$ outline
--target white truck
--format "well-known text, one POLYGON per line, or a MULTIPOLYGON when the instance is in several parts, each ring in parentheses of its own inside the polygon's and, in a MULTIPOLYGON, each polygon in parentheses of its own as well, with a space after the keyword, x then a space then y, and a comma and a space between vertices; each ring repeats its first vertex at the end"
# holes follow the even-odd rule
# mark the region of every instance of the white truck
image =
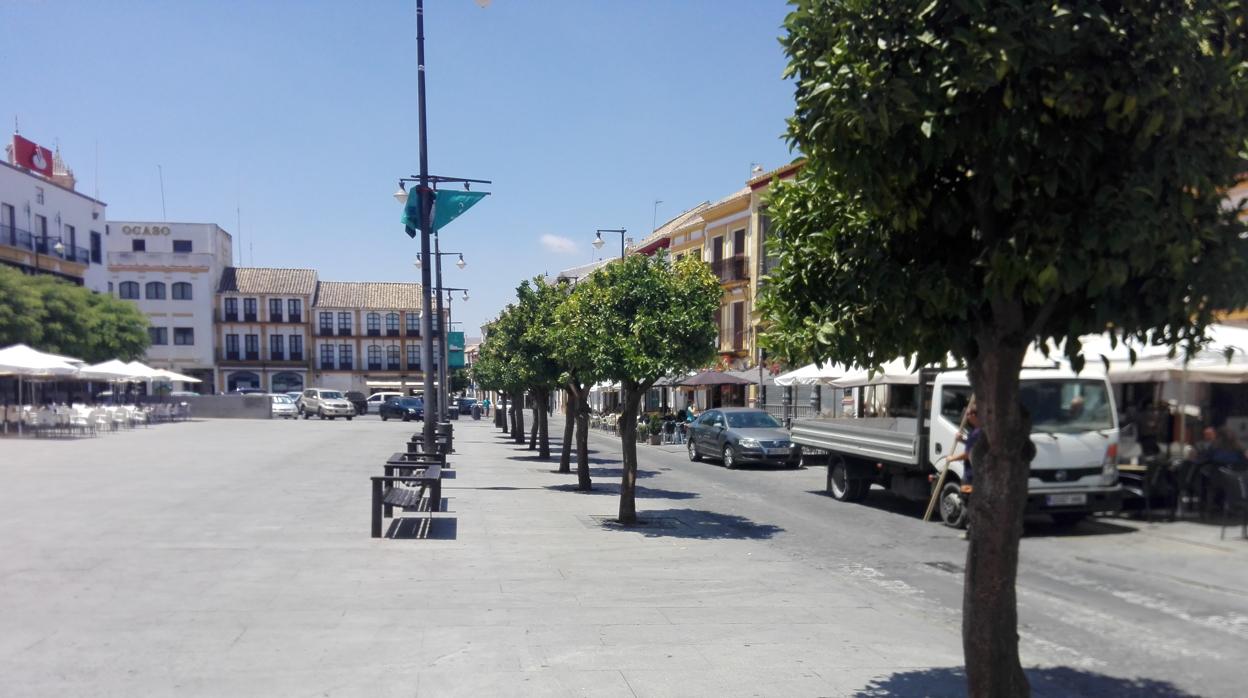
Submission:
MULTIPOLYGON (((792 439, 807 458, 813 450, 827 452, 827 492, 843 503, 863 500, 874 483, 910 499, 928 501, 953 444, 959 453, 963 446, 955 440, 972 391, 966 371, 922 369, 909 380, 882 385, 872 384, 855 388, 857 405, 853 417, 800 419, 792 423, 792 439)), ((1122 495, 1116 463, 1119 431, 1113 392, 1104 376, 1077 374, 1067 368, 1025 369, 1020 374, 1020 396, 1030 415, 1036 455, 1030 466, 1027 512, 1048 514, 1060 525, 1071 525, 1095 512, 1118 510, 1122 495)), ((946 525, 960 528, 966 524, 966 510, 961 487, 964 478, 963 461, 950 463, 939 501, 939 512, 946 525)))

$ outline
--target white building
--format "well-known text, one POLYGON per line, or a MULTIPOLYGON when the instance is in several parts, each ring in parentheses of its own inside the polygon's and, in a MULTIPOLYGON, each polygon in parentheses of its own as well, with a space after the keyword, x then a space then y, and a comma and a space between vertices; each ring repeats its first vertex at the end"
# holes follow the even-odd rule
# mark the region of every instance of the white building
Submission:
POLYGON ((218 282, 232 258, 232 237, 216 224, 125 221, 110 221, 106 230, 107 290, 117 297, 135 303, 148 318, 150 341, 145 363, 195 377, 203 381, 203 389, 216 385, 214 342, 214 300, 218 282))
POLYGON ((13 147, 9 145, 7 162, 0 160, 0 263, 15 267, 26 273, 51 274, 98 291, 105 291, 107 273, 103 259, 104 241, 106 236, 105 217, 106 204, 76 191, 74 176, 61 159, 59 151, 52 155, 48 175, 18 164, 13 147))

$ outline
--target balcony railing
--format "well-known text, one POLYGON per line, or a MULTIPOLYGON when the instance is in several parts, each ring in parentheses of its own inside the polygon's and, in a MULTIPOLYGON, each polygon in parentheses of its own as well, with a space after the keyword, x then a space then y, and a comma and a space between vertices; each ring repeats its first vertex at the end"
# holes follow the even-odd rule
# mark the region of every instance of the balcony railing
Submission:
POLYGON ((252 323, 257 322, 257 314, 253 313, 244 313, 243 318, 244 322, 252 323))
POLYGON ((721 282, 741 281, 749 279, 749 271, 745 255, 739 255, 715 261, 711 264, 713 273, 718 277, 721 282))
POLYGON ((400 336, 400 331, 396 328, 397 329, 387 329, 386 335, 390 337, 396 337, 400 336))
POLYGON ((288 317, 288 322, 293 323, 300 323, 302 322, 301 318, 301 314, 291 313, 288 317))
POLYGON ((318 328, 318 336, 333 336, 334 332, 332 327, 322 326, 318 328))
POLYGON ((226 351, 225 356, 226 360, 231 361, 235 361, 239 360, 239 352, 235 351, 226 351))
POLYGON ((332 370, 336 367, 333 361, 320 361, 320 368, 323 370, 332 370))
POLYGON ((275 361, 284 361, 284 353, 279 351, 270 351, 270 360, 275 361))
POLYGON ((348 327, 339 327, 337 332, 338 336, 351 336, 352 332, 352 329, 348 327))
POLYGON ((410 328, 410 327, 406 329, 406 336, 411 337, 418 337, 420 334, 420 330, 417 328, 410 328))
POLYGON ((368 370, 373 371, 380 371, 382 364, 380 363, 373 363, 369 362, 368 365, 368 370))
POLYGON ((397 363, 391 363, 387 364, 387 370, 392 371, 397 371, 401 370, 400 364, 396 362, 397 363))
POLYGON ((222 317, 224 322, 238 322, 238 316, 237 312, 223 312, 222 317))
POLYGON ((44 238, 37 236, 30 232, 6 225, 0 225, 0 245, 18 248, 55 258, 83 264, 90 264, 90 252, 88 248, 65 244, 65 240, 59 240, 55 237, 44 238), (54 248, 58 240, 63 246, 63 252, 58 254, 54 248))
POLYGON ((291 351, 289 357, 290 361, 303 361, 303 356, 302 352, 291 351))
POLYGON ((283 316, 280 314, 270 314, 269 318, 269 322, 278 323, 283 322, 283 316))
POLYGON ((252 361, 259 361, 259 351, 246 351, 245 354, 245 360, 252 361))
POLYGON ((339 370, 353 370, 353 366, 352 362, 343 362, 339 361, 339 370))
POLYGON ((367 329, 367 336, 381 336, 381 329, 367 329))

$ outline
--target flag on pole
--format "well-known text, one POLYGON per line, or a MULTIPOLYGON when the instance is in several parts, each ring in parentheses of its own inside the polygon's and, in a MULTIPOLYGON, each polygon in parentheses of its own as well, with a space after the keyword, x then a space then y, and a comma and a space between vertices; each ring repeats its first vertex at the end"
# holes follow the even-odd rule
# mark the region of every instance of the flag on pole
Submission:
MULTIPOLYGON (((434 193, 433 210, 432 214, 433 224, 432 232, 439 231, 488 195, 488 192, 480 192, 449 190, 439 190, 434 193)), ((409 237, 415 237, 417 231, 422 227, 419 190, 417 189, 408 196, 401 221, 409 237)))

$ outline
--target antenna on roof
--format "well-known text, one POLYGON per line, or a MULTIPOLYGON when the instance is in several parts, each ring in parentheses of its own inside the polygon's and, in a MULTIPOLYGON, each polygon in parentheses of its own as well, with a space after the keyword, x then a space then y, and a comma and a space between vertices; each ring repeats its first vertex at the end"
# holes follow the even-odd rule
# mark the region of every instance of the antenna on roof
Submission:
POLYGON ((664 201, 656 199, 654 202, 654 207, 652 219, 652 232, 656 229, 657 225, 657 210, 659 206, 664 201))
POLYGON ((751 167, 751 177, 754 177, 764 172, 764 167, 759 163, 753 162, 750 163, 751 167))
POLYGON ((166 211, 165 192, 163 178, 163 169, 162 165, 158 164, 158 173, 160 186, 162 209, 162 220, 167 221, 168 219, 166 211))

